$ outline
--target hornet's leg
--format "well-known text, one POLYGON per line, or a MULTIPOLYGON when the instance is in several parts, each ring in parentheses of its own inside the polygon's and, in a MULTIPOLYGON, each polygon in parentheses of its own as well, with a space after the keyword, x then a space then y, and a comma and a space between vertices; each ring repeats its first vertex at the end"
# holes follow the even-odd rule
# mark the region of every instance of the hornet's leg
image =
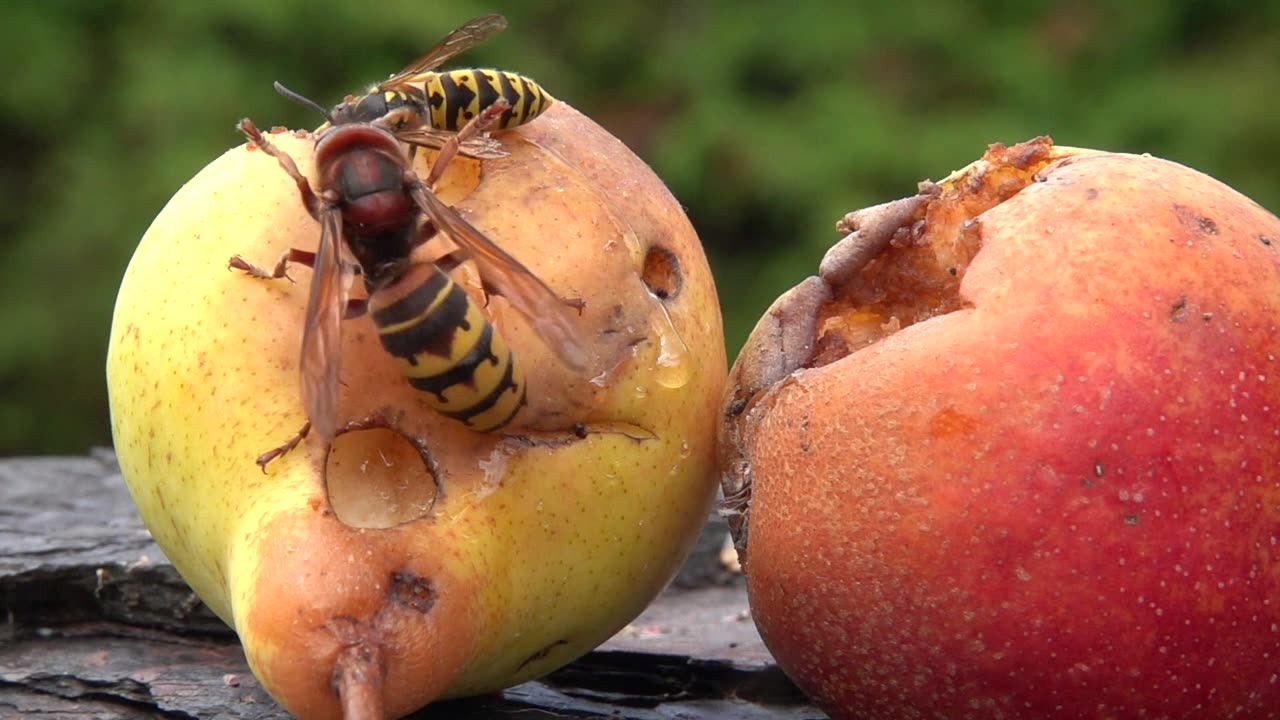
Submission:
POLYGON ((261 279, 275 279, 284 278, 294 282, 293 278, 287 272, 289 264, 300 264, 310 268, 314 268, 316 257, 314 252, 291 248, 283 253, 271 270, 249 263, 239 255, 232 256, 228 263, 228 268, 242 270, 250 276, 261 279))
POLYGON ((447 274, 468 260, 469 256, 462 250, 455 249, 449 252, 434 261, 434 264, 447 274))
MULTIPOLYGON (((238 255, 231 256, 227 268, 241 270, 251 277, 270 280, 283 278, 295 282, 287 272, 290 264, 298 264, 314 269, 316 256, 314 252, 291 248, 283 253, 271 270, 249 263, 238 255)), ((368 298, 348 298, 343 319, 352 319, 363 315, 367 310, 368 298)), ((360 266, 352 264, 350 268, 359 275, 360 266)))
POLYGON ((283 444, 264 453, 257 458, 255 462, 261 469, 264 474, 266 471, 266 467, 271 461, 288 453, 300 443, 308 434, 311 428, 311 424, 308 420, 295 435, 283 444))
MULTIPOLYGON (((294 283, 293 278, 287 274, 288 265, 292 263, 314 268, 315 253, 296 249, 290 249, 284 253, 271 270, 267 270, 261 267, 247 262, 239 255, 232 256, 229 261, 228 268, 241 270, 251 277, 270 280, 284 278, 294 283)), ((348 298, 344 314, 344 319, 352 319, 362 316, 367 310, 368 298, 348 298)), ((353 266, 354 270, 359 274, 359 266, 353 266)))
POLYGON ((249 118, 243 118, 237 126, 256 147, 275 158, 283 169, 295 181, 305 206, 314 219, 319 220, 322 203, 313 190, 308 180, 302 175, 292 157, 278 148, 268 140, 249 118))
MULTIPOLYGON (((433 263, 445 273, 449 273, 471 258, 465 250, 460 249, 455 249, 436 259, 433 263)), ((484 296, 484 307, 488 306, 490 296, 500 294, 496 289, 489 286, 484 280, 483 276, 481 276, 481 292, 484 296)))

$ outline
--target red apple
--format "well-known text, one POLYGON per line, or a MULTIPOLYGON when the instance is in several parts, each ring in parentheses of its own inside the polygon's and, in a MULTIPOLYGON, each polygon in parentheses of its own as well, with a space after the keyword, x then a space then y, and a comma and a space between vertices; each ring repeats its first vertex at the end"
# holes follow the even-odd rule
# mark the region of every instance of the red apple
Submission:
POLYGON ((819 273, 783 296, 760 322, 732 373, 721 434, 721 459, 756 622, 782 667, 834 718, 1280 718, 1280 219, 1203 173, 1153 157, 1058 148, 1040 139, 1011 148, 994 146, 983 159, 909 199, 852 214, 842 224, 852 234, 830 252, 819 273))

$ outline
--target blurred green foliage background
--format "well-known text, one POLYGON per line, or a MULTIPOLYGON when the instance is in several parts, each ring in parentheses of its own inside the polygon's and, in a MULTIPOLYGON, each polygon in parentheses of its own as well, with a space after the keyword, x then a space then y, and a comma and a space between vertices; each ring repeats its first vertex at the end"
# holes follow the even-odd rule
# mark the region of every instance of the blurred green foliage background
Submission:
POLYGON ((938 177, 978 157, 991 141, 1016 142, 1044 133, 1064 144, 1158 154, 1213 174, 1273 210, 1280 210, 1280 2, 976 2, 797 0, 788 3, 705 0, 482 2, 470 0, 294 1, 10 0, 0 23, 0 57, 6 70, 0 122, 7 157, 0 170, 0 268, 7 297, 0 310, 0 454, 78 452, 110 440, 103 365, 114 294, 133 248, 170 195, 217 154, 242 141, 233 124, 247 114, 265 125, 315 126, 317 118, 273 93, 274 79, 330 104, 401 67, 467 18, 489 11, 507 15, 511 29, 458 59, 462 65, 503 67, 527 73, 623 139, 661 175, 686 207, 707 248, 720 288, 731 355, 772 299, 815 269, 843 212, 912 193, 918 180, 938 177))

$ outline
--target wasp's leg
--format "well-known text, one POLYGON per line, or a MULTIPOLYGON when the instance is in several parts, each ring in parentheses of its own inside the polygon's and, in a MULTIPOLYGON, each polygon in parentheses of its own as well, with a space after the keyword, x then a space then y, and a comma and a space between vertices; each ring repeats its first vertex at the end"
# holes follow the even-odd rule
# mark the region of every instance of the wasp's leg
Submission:
POLYGON ((422 125, 422 117, 416 108, 409 105, 403 105, 390 111, 373 121, 373 124, 379 125, 393 131, 393 132, 404 128, 415 127, 422 125))
MULTIPOLYGON (((422 119, 417 109, 409 106, 401 106, 385 114, 373 122, 390 130, 394 133, 406 128, 414 128, 422 125, 422 119)), ((417 144, 408 144, 408 161, 411 167, 416 158, 417 144)))
POLYGON ((496 102, 483 110, 473 118, 457 133, 449 137, 441 147, 428 175, 423 181, 428 189, 432 189, 443 175, 448 165, 459 152, 461 144, 487 131, 494 121, 511 107, 505 99, 499 98, 496 102))

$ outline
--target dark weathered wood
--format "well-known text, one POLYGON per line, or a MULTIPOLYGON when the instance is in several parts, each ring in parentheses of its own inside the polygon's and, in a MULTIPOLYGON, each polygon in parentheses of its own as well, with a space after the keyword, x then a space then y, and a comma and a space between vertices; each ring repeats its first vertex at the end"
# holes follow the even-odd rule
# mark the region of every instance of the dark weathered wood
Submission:
MULTIPOLYGON (((0 606, 6 621, 0 628, 0 716, 127 719, 155 717, 248 720, 287 718, 248 670, 235 635, 194 596, 141 525, 110 451, 97 451, 87 457, 0 459, 0 606)), ((417 718, 519 719, 608 717, 644 720, 723 718, 802 720, 821 718, 774 664, 751 623, 741 580, 726 569, 718 556, 724 539, 724 522, 714 517, 692 558, 672 586, 645 613, 594 652, 543 678, 491 696, 440 703, 417 714, 417 718)))

